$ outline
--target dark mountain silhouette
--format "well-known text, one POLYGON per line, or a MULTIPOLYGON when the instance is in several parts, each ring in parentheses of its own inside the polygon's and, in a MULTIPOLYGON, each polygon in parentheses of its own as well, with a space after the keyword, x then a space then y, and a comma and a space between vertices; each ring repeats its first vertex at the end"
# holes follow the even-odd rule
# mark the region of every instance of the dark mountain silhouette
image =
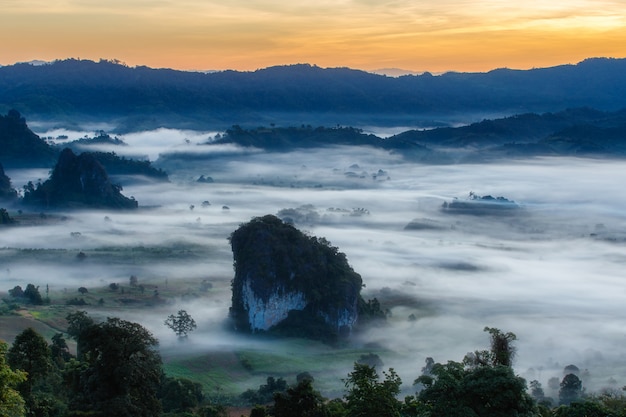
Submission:
POLYGON ((342 124, 355 124, 360 121, 406 123, 468 112, 475 114, 516 114, 530 112, 557 111, 564 108, 586 106, 613 111, 626 106, 626 59, 594 58, 576 64, 529 70, 500 69, 484 73, 447 73, 437 77, 430 74, 388 77, 346 68, 322 68, 303 64, 268 68, 252 72, 225 71, 208 74, 142 67, 130 68, 115 62, 103 61, 98 62, 70 59, 39 66, 17 64, 0 68, 0 108, 18 108, 32 118, 54 120, 83 118, 117 120, 122 128, 135 130, 164 125, 197 128, 250 121, 294 123, 322 121, 325 125, 342 124))
POLYGON ((56 158, 56 151, 28 128, 25 120, 18 111, 11 109, 6 116, 0 115, 0 159, 7 167, 32 166, 51 166, 56 158))
MULTIPOLYGON (((274 152, 285 152, 297 149, 339 145, 348 146, 369 146, 387 150, 404 156, 407 160, 434 163, 477 162, 495 158, 552 155, 605 156, 626 157, 626 109, 616 112, 606 112, 588 108, 577 108, 554 113, 535 114, 530 113, 480 122, 456 128, 439 128, 428 130, 412 130, 384 139, 352 127, 314 128, 309 126, 293 127, 263 127, 252 129, 244 129, 239 126, 234 126, 217 139, 205 145, 232 143, 242 146, 258 148, 274 152)), ((160 157, 161 163, 167 164, 176 159, 206 157, 189 154, 171 154, 160 157)))
POLYGON ((24 203, 49 208, 97 208, 130 209, 137 208, 138 204, 133 198, 127 198, 121 194, 122 188, 118 185, 112 184, 104 167, 89 153, 83 153, 77 156, 68 147, 61 152, 57 163, 49 179, 35 187, 31 182, 25 188, 24 203))
POLYGON ((324 239, 309 236, 274 216, 268 215, 252 219, 232 233, 230 239, 234 258, 235 276, 232 282, 232 305, 230 313, 237 330, 254 333, 269 331, 320 339, 332 339, 340 335, 349 335, 359 319, 360 309, 364 303, 360 295, 363 280, 348 264, 346 256, 324 239))
POLYGON ((626 156, 626 109, 615 112, 605 112, 587 108, 576 108, 556 113, 534 114, 523 114, 500 119, 488 120, 457 128, 441 128, 429 130, 413 130, 404 132, 387 139, 389 143, 399 142, 416 144, 429 147, 435 152, 462 150, 466 151, 463 157, 466 161, 505 157, 549 155, 585 155, 626 156))

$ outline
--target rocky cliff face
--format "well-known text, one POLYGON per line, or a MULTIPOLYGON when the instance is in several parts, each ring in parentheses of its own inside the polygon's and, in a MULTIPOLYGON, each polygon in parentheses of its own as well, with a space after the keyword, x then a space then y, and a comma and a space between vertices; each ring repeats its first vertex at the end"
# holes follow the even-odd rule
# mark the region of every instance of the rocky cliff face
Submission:
POLYGON ((345 255, 329 244, 326 240, 308 236, 274 216, 269 215, 252 220, 235 231, 230 238, 234 257, 235 273, 232 286, 233 290, 231 315, 238 330, 252 332, 280 330, 284 333, 326 338, 349 334, 358 319, 358 308, 362 283, 361 277, 348 265, 345 255))
POLYGON ((90 153, 83 153, 77 156, 67 147, 62 152, 50 178, 35 188, 32 184, 26 191, 24 198, 24 203, 36 204, 48 207, 78 207, 101 208, 128 209, 137 208, 138 204, 134 199, 128 198, 121 194, 122 187, 112 184, 105 169, 90 153))

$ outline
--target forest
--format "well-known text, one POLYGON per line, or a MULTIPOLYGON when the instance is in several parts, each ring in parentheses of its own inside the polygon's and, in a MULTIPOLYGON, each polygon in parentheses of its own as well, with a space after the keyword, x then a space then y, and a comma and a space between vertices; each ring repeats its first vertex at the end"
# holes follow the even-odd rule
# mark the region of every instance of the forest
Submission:
MULTIPOLYGON (((626 397, 617 389, 591 394, 585 393, 581 371, 573 364, 565 368, 563 379, 559 382, 558 399, 546 396, 540 382, 536 380, 528 382, 515 374, 512 367, 515 357, 515 334, 488 327, 484 329, 489 336, 489 348, 468 353, 461 361, 435 362, 430 356, 412 384, 416 394, 399 398, 402 381, 393 368, 382 369, 378 355, 364 355, 341 381, 346 389, 340 398, 324 398, 315 388, 315 379, 306 371, 299 374, 295 382, 289 383, 282 378, 269 377, 256 391, 251 389, 227 400, 217 401, 204 393, 201 385, 186 378, 169 377, 163 370, 157 339, 141 325, 117 318, 110 318, 98 323, 84 311, 77 310, 66 317, 68 325, 66 333, 56 333, 49 342, 34 329, 28 328, 18 334, 11 346, 0 341, 0 410, 3 416, 105 416, 226 417, 240 406, 248 409, 251 417, 269 416, 354 417, 358 416, 407 417, 439 417, 452 416, 477 417, 524 416, 589 417, 626 416, 626 397), (65 336, 75 341, 75 354, 71 353, 65 336)), ((183 341, 194 326, 186 326, 194 320, 182 310, 177 316, 171 316, 169 324, 183 341)))

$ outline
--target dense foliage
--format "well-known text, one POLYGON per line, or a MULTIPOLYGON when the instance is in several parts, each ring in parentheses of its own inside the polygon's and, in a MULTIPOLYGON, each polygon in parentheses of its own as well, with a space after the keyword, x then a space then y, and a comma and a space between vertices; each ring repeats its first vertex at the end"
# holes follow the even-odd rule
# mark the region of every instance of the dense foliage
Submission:
POLYGON ((115 318, 109 318, 104 323, 90 323, 84 320, 72 332, 81 344, 81 355, 78 361, 70 362, 69 369, 65 372, 72 398, 69 408, 86 412, 94 412, 98 415, 117 416, 155 416, 161 411, 161 405, 158 396, 162 375, 160 356, 156 348, 158 341, 144 328, 138 324, 115 318))
POLYGON ((24 400, 17 389, 18 386, 26 381, 27 377, 25 372, 18 370, 14 370, 7 364, 6 357, 8 346, 4 341, 0 340, 0 416, 13 417, 24 416, 25 406, 24 400))
MULTIPOLYGON (((156 348, 158 341, 141 325, 115 318, 98 323, 82 310, 68 315, 68 332, 78 343, 77 357, 72 355, 61 333, 54 334, 50 342, 30 327, 16 337, 11 347, 0 341, 0 416, 37 416, 50 417, 107 416, 226 417, 228 413, 224 402, 213 403, 204 393, 200 384, 190 379, 169 377, 163 373, 160 356, 156 348)), ((491 338, 490 348, 469 354, 460 362, 437 363, 430 357, 415 382, 416 394, 399 399, 402 381, 392 367, 382 372, 382 378, 377 369, 382 363, 371 364, 357 361, 352 370, 343 381, 346 393, 340 398, 326 399, 314 387, 314 380, 308 372, 301 373, 293 386, 282 378, 269 377, 258 389, 243 392, 237 402, 254 406, 249 416, 298 417, 604 417, 626 417, 626 396, 612 391, 590 396, 582 391, 580 380, 573 374, 566 375, 560 384, 560 404, 553 406, 536 380, 528 388, 524 379, 516 375, 510 365, 513 358, 515 334, 485 327, 491 338)))

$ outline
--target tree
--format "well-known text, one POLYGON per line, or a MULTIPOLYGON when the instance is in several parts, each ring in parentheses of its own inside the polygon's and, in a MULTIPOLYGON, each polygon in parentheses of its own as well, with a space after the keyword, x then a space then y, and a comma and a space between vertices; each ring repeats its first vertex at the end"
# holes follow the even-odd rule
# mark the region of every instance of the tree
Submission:
POLYGON ((34 285, 29 283, 24 291, 23 295, 33 304, 37 305, 41 305, 44 304, 43 298, 42 297, 39 292, 39 286, 35 287, 34 285))
POLYGON ((164 377, 161 386, 159 395, 164 412, 181 412, 188 411, 198 406, 202 401, 204 397, 201 385, 184 378, 174 378, 164 377))
POLYGON ((523 378, 515 376, 512 368, 502 365, 497 365, 493 367, 480 367, 469 372, 463 379, 462 388, 463 401, 480 417, 496 417, 525 416, 530 417, 535 415, 533 400, 526 391, 526 382, 523 378))
POLYGON ((428 417, 471 417, 476 415, 463 400, 463 378, 467 372, 461 362, 449 361, 445 364, 435 363, 430 366, 430 372, 421 376, 415 380, 415 384, 420 384, 424 387, 418 396, 419 402, 423 403, 430 411, 428 417))
POLYGON ((512 367, 513 360, 515 355, 515 348, 511 343, 517 339, 515 334, 511 332, 504 333, 500 330, 496 328, 485 327, 484 331, 490 333, 490 350, 476 351, 472 354, 468 354, 464 360, 465 363, 472 366, 495 366, 500 365, 512 367))
POLYGON ((570 374, 565 375, 560 385, 559 396, 559 404, 568 405, 573 402, 579 399, 582 392, 582 381, 574 374, 570 373, 570 374))
POLYGON ((165 320, 164 324, 174 331, 176 335, 180 338, 185 338, 189 332, 194 330, 197 327, 194 319, 184 310, 179 310, 177 315, 171 315, 165 320))
POLYGON ((422 375, 415 381, 424 385, 424 389, 419 394, 418 399, 430 409, 429 417, 507 417, 511 416, 524 417, 530 417, 535 415, 534 403, 531 397, 526 393, 526 383, 524 379, 514 375, 512 368, 503 365, 489 366, 480 366, 467 368, 461 363, 451 361, 444 365, 437 363, 432 366, 431 375, 422 375))
POLYGON ((324 399, 319 392, 313 389, 312 380, 305 378, 298 383, 295 387, 288 388, 286 392, 274 394, 274 402, 273 415, 276 417, 326 417, 329 415, 324 403, 324 399))
POLYGON ((12 346, 7 353, 7 361, 13 369, 23 371, 28 375, 25 383, 20 386, 20 391, 26 402, 30 406, 32 396, 33 386, 36 382, 48 375, 51 370, 50 352, 45 338, 31 328, 27 328, 21 333, 17 335, 12 346))
POLYGON ((16 285, 14 288, 9 290, 9 295, 15 298, 19 298, 24 296, 24 292, 20 285, 16 285))
POLYGON ((251 405, 256 404, 267 404, 272 401, 276 393, 284 393, 287 389, 287 382, 282 378, 275 378, 271 376, 266 378, 266 384, 260 385, 258 390, 249 389, 241 394, 241 398, 251 405))
POLYGON ((77 336, 83 347, 82 357, 84 362, 70 362, 70 369, 67 373, 67 377, 71 382, 70 386, 74 393, 74 401, 70 408, 83 412, 100 413, 113 417, 146 417, 158 415, 162 409, 157 396, 162 376, 161 358, 156 348, 158 341, 141 325, 116 318, 109 318, 103 323, 89 325, 84 316, 76 322, 84 324, 73 329, 81 328, 77 336))
POLYGON ((615 415, 624 415, 622 414, 612 414, 610 410, 607 409, 600 404, 592 401, 586 401, 582 402, 574 402, 568 405, 562 405, 553 410, 553 417, 605 417, 615 415))
POLYGON ((57 333, 51 338, 52 342, 50 346, 49 346, 52 362, 58 369, 63 369, 66 363, 72 358, 72 354, 70 353, 69 348, 64 338, 62 333, 57 333))
POLYGON ((21 370, 13 371, 6 362, 6 355, 8 350, 8 346, 5 342, 0 340, 0 417, 20 417, 25 415, 25 402, 19 393, 15 388, 26 380, 26 374, 21 370))
POLYGON ((367 417, 371 416, 384 417, 400 417, 401 403, 395 398, 400 392, 401 379, 391 367, 388 372, 383 372, 385 379, 381 383, 375 368, 365 364, 354 363, 354 371, 350 373, 344 382, 347 392, 345 396, 347 412, 347 417, 367 417))
POLYGON ((67 333, 77 342, 77 358, 81 361, 83 351, 84 337, 82 337, 85 333, 86 329, 94 325, 94 322, 92 318, 88 316, 87 312, 83 311, 77 311, 67 315, 66 319, 68 323, 67 333))

